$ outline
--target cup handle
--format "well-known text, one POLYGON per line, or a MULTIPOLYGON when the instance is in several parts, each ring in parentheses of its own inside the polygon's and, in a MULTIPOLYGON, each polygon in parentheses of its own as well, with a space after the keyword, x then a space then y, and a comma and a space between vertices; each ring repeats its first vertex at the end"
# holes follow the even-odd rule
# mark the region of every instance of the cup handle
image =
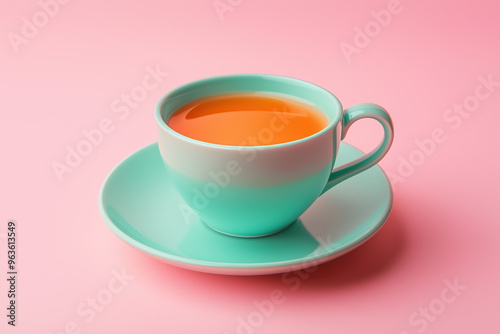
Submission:
POLYGON ((330 175, 327 183, 321 194, 325 193, 329 189, 343 181, 377 164, 385 155, 388 151, 392 143, 394 134, 392 121, 386 110, 380 106, 370 103, 358 104, 345 110, 342 116, 341 123, 342 123, 341 140, 344 139, 351 125, 359 119, 370 118, 377 120, 383 126, 384 132, 384 139, 376 148, 369 153, 344 165, 334 168, 330 175))

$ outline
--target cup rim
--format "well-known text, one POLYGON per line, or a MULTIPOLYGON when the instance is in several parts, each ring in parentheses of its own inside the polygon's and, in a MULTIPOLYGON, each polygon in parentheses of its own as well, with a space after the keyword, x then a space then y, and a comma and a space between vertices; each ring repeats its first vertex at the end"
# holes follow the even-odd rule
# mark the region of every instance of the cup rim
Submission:
POLYGON ((208 147, 223 149, 242 150, 264 150, 294 145, 311 140, 320 136, 329 131, 339 123, 342 113, 342 106, 338 98, 332 93, 326 89, 318 85, 308 81, 291 77, 271 74, 255 74, 249 73, 247 74, 233 74, 214 76, 204 78, 188 82, 173 89, 164 94, 155 106, 155 118, 157 123, 163 131, 189 142, 208 147), (292 141, 281 143, 268 145, 248 146, 243 146, 219 144, 212 143, 199 140, 183 135, 169 127, 162 117, 161 113, 163 105, 170 96, 181 90, 187 89, 191 86, 210 83, 212 81, 227 78, 234 78, 236 77, 254 77, 271 78, 288 81, 304 83, 313 88, 321 91, 331 97, 336 107, 337 111, 333 118, 325 128, 309 136, 292 141))

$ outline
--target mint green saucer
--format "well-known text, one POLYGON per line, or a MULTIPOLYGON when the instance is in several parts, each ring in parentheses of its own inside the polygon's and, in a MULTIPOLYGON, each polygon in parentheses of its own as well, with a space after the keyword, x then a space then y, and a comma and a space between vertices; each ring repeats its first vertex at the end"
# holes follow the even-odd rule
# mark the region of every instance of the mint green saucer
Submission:
MULTIPOLYGON (((213 230, 199 220, 176 192, 167 176, 156 142, 131 155, 115 167, 104 181, 99 198, 100 212, 106 223, 116 235, 132 246, 164 262, 181 267, 204 272, 235 275, 254 275, 278 273, 307 268, 336 258, 359 246, 380 229, 388 217, 392 204, 392 190, 388 179, 379 166, 373 167, 341 183, 325 193, 295 222, 283 231, 266 237, 246 239, 224 235, 213 230)), ((362 152, 345 143, 341 143, 336 164, 340 165, 361 156, 362 152)))

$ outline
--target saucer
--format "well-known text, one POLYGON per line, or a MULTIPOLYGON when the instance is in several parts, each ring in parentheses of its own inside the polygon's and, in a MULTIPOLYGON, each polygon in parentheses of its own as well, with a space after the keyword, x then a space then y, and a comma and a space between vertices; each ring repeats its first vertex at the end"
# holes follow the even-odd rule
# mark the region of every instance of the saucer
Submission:
MULTIPOLYGON (((167 175, 157 144, 154 143, 137 151, 117 165, 105 179, 99 197, 99 208, 104 221, 117 236, 132 246, 168 264, 203 272, 234 275, 255 275, 280 273, 303 269, 320 264, 338 257, 361 245, 380 229, 389 215, 393 201, 390 183, 381 168, 377 165, 337 185, 319 197, 301 217, 281 232, 258 238, 238 238, 216 232, 203 223, 177 193, 167 175)), ((341 142, 336 165, 343 164, 363 155, 361 151, 348 144, 341 142)))

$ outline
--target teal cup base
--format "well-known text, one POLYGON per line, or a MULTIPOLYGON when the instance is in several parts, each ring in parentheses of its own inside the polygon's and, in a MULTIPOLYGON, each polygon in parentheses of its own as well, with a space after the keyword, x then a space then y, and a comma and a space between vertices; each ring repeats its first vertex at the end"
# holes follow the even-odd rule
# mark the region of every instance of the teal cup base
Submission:
POLYGON ((223 234, 228 236, 240 238, 248 238, 248 239, 264 237, 273 235, 281 232, 287 229, 295 223, 298 219, 292 222, 283 228, 279 230, 270 232, 265 234, 255 235, 244 235, 227 233, 219 230, 211 226, 207 223, 203 221, 201 222, 203 223, 215 232, 223 234))

